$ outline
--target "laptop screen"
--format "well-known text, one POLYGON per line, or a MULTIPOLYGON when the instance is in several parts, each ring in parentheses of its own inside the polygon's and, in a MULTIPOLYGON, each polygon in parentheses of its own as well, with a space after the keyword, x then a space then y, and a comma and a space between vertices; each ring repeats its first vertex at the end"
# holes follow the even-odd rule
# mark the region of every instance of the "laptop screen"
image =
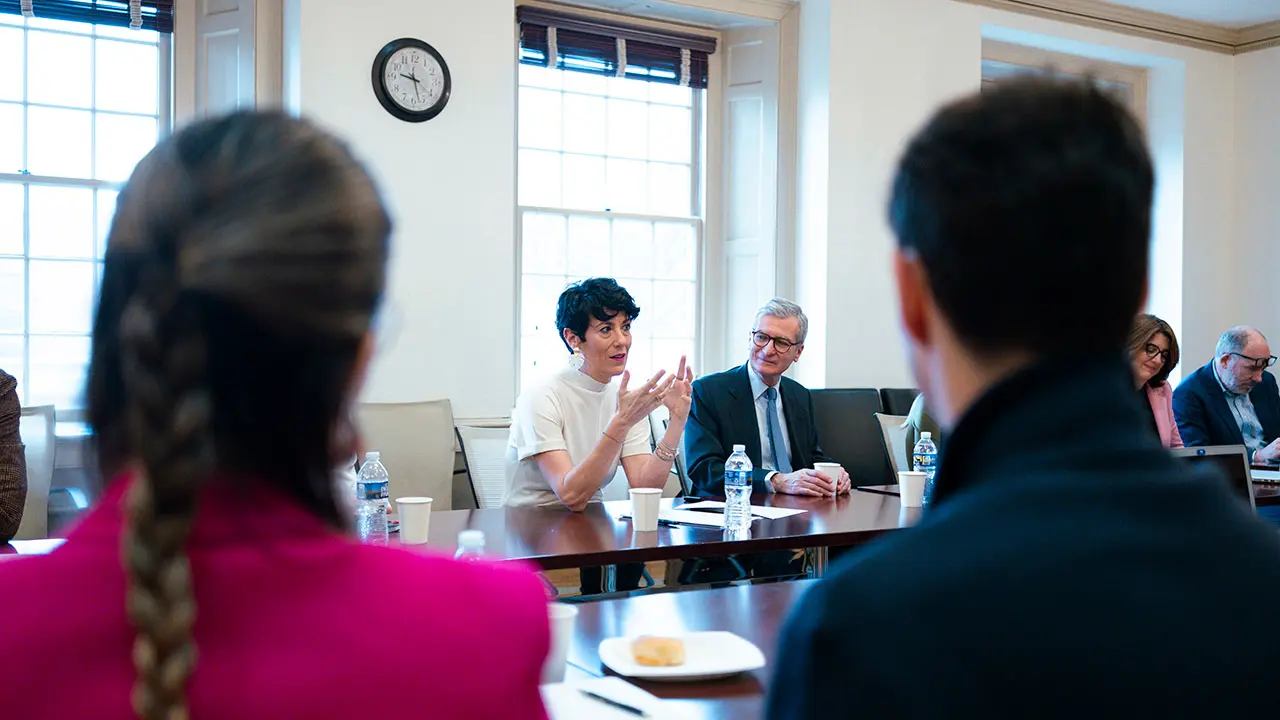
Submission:
POLYGON ((1209 447, 1192 447, 1177 449, 1172 452, 1194 465, 1217 468, 1219 475, 1227 479, 1233 493, 1254 508, 1254 498, 1250 467, 1247 451, 1243 446, 1213 446, 1209 447))

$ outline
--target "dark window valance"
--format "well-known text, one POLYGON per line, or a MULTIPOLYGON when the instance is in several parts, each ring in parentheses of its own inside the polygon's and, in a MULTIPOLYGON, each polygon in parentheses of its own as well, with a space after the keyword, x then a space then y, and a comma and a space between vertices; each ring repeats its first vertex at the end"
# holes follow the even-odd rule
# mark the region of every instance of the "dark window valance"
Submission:
POLYGON ((700 88, 706 88, 708 80, 708 56, 716 50, 716 38, 691 34, 671 32, 527 6, 519 6, 516 12, 520 27, 520 63, 580 72, 700 88))
MULTIPOLYGON (((131 19, 128 0, 32 0, 32 14, 37 18, 129 27, 131 19)), ((142 0, 141 5, 141 28, 162 33, 173 33, 174 0, 142 0)), ((0 0, 0 14, 22 15, 22 0, 0 0)))

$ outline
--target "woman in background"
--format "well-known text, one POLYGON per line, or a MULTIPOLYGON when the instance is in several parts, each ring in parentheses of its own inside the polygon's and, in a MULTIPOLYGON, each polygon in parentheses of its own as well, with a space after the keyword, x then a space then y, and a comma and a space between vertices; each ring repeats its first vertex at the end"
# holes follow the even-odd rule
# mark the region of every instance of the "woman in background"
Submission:
POLYGON ((1151 427, 1166 448, 1177 448, 1184 446, 1174 417, 1172 403, 1173 389, 1167 379, 1179 361, 1179 349, 1175 334, 1169 324, 1156 316, 1148 314, 1140 314, 1136 318, 1129 337, 1129 352, 1135 380, 1135 386, 1139 401, 1144 410, 1149 410, 1151 427))
POLYGON ((241 113, 189 126, 160 144, 140 163, 121 194, 110 232, 93 338, 88 403, 102 474, 112 480, 102 501, 50 556, 1 562, 0 687, 5 717, 161 719, 323 717, 544 718, 537 684, 549 641, 545 597, 537 577, 520 568, 473 563, 354 542, 335 494, 332 469, 354 452, 347 411, 358 395, 371 354, 370 319, 384 291, 390 223, 370 177, 341 143, 305 122, 280 114, 241 113))

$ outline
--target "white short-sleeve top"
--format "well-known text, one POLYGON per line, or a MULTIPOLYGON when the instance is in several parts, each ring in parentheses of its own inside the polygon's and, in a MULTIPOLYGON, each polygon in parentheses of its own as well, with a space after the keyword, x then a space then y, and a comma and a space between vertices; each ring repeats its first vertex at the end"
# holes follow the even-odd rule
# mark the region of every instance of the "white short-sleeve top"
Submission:
MULTIPOLYGON (((560 505, 559 499, 542 475, 534 456, 554 450, 566 450, 574 466, 580 464, 598 444, 616 411, 619 382, 603 384, 576 369, 567 367, 521 393, 514 411, 506 455, 507 483, 503 504, 512 507, 560 505)), ((605 484, 612 480, 622 457, 651 453, 648 422, 640 421, 627 434, 621 452, 610 465, 605 484)), ((602 501, 602 493, 597 489, 590 502, 602 501)))

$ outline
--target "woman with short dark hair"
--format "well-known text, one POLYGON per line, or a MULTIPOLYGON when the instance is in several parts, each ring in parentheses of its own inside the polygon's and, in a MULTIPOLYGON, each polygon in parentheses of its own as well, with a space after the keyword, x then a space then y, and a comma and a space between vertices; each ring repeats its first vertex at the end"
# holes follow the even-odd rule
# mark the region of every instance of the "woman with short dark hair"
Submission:
POLYGON ((508 444, 508 484, 504 500, 506 506, 562 506, 577 511, 602 498, 601 488, 612 480, 620 463, 631 487, 663 488, 666 484, 690 408, 693 373, 682 356, 675 374, 660 371, 636 387, 625 368, 632 341, 630 327, 640 310, 631 295, 612 278, 593 278, 568 286, 558 298, 556 321, 561 340, 573 356, 569 366, 522 392, 517 401, 508 444), (671 416, 663 438, 651 452, 648 418, 651 412, 665 405, 671 416))

